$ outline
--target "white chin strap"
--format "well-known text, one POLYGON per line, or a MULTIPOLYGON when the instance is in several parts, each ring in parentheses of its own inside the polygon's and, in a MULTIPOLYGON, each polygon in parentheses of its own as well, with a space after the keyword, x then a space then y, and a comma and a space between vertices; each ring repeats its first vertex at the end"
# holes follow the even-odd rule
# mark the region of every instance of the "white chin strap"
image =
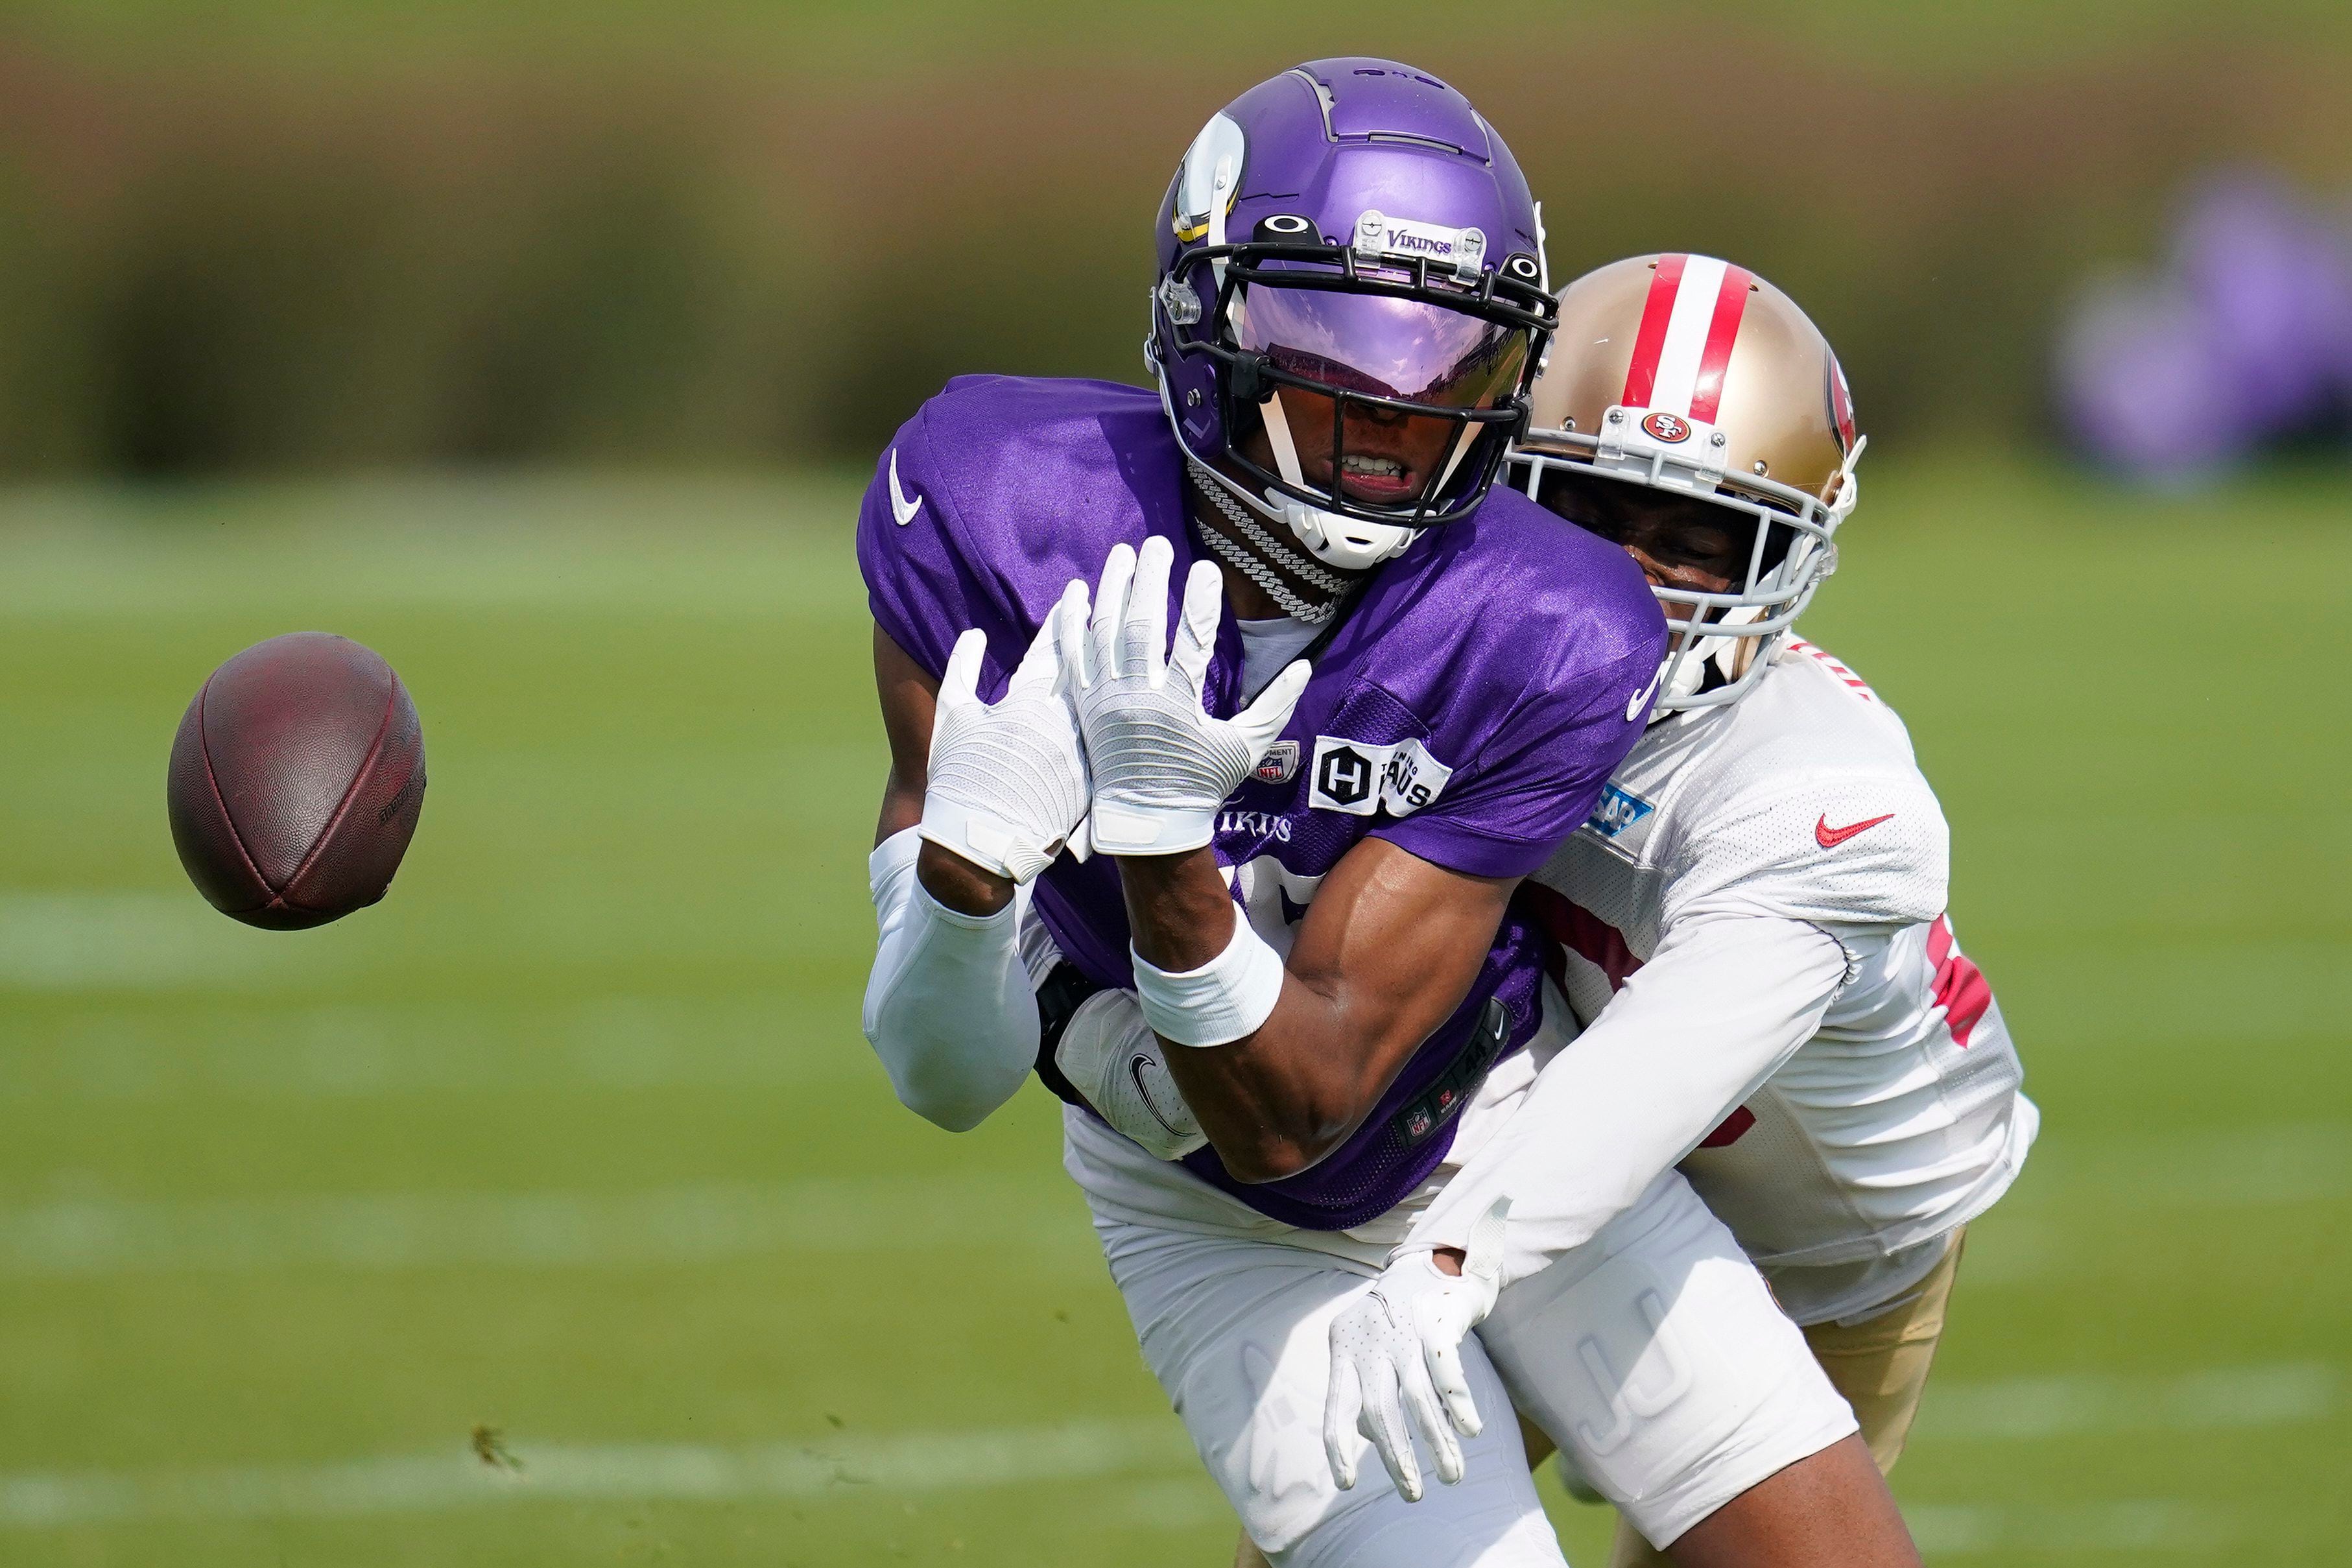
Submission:
MULTIPOLYGON (((1265 498, 1272 517, 1284 523, 1316 559, 1342 571, 1362 572, 1397 555, 1412 542, 1415 531, 1394 525, 1364 522, 1309 505, 1270 489, 1265 498)), ((1289 484, 1307 489, 1277 390, 1261 404, 1262 419, 1278 471, 1289 484)))
POLYGON ((1705 681, 1708 660, 1705 655, 1705 643, 1720 639, 1706 639, 1686 657, 1668 656, 1670 678, 1663 682, 1651 715, 1653 721, 1666 716, 1672 710, 1666 706, 1667 700, 1687 698, 1696 694, 1705 681))
MULTIPOLYGON (((1717 636, 1699 636, 1685 656, 1668 655, 1670 675, 1662 684, 1653 719, 1666 717, 1673 710, 1668 700, 1693 697, 1699 692, 1706 681, 1709 666, 1716 667, 1726 680, 1737 680, 1742 672, 1742 657, 1759 651, 1755 638, 1717 636)), ((1717 624, 1728 626, 1762 619, 1767 612, 1765 606, 1748 606, 1727 611, 1717 624)))

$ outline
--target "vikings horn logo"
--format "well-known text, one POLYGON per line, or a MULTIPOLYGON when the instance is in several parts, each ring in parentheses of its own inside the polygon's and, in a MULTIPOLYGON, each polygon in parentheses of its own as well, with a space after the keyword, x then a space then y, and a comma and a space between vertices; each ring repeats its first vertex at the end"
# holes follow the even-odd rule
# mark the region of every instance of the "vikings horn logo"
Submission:
POLYGON ((1686 440, 1691 433, 1691 426, 1686 420, 1672 413, 1661 410, 1647 415, 1641 422, 1642 428, 1658 442, 1668 444, 1676 444, 1686 440))

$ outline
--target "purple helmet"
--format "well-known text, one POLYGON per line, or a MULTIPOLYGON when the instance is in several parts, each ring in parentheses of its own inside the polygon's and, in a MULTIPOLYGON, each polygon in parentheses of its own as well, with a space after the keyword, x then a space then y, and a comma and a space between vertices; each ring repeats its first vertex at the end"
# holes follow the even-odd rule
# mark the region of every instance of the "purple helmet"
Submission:
POLYGON ((1402 551, 1419 529, 1465 518, 1480 502, 1528 416, 1528 391, 1556 321, 1536 204, 1510 152, 1460 93, 1431 76, 1389 60, 1340 58, 1307 63, 1253 88, 1212 119, 1189 149, 1161 206, 1152 333, 1145 347, 1181 446, 1207 479, 1290 531, 1326 564, 1360 570, 1402 551))

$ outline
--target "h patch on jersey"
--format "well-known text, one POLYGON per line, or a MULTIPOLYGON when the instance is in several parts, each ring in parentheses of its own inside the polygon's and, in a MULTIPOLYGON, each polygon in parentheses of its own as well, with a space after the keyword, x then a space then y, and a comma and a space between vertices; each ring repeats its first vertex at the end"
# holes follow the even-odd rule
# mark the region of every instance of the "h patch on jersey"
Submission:
POLYGON ((1605 786, 1600 800, 1585 825, 1604 837, 1613 839, 1655 809, 1653 805, 1623 790, 1612 782, 1605 786))
POLYGON ((1308 806, 1368 816, 1384 809, 1396 817, 1406 816, 1435 800, 1454 771, 1433 757, 1418 739, 1379 744, 1319 734, 1316 739, 1308 806))

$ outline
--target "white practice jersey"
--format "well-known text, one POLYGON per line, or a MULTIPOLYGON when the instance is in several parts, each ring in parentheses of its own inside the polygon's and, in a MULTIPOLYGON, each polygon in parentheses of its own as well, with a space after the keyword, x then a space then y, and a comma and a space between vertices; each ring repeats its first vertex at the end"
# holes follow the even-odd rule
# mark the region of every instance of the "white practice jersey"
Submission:
POLYGON ((1681 1163, 1682 1172, 1762 1268, 1799 1321, 1816 1321, 1884 1300, 1933 1267, 1950 1232, 1990 1205, 2014 1179, 2039 1124, 2012 1042, 1984 976, 1959 949, 1948 917, 1948 829, 1900 721, 1849 668, 1814 646, 1792 640, 1750 693, 1735 704, 1677 714, 1655 723, 1614 775, 1592 817, 1531 880, 1525 893, 1562 946, 1560 984, 1587 1026, 1680 924, 1749 914, 1816 926, 1837 939, 1847 965, 1817 1029, 1681 1163))

